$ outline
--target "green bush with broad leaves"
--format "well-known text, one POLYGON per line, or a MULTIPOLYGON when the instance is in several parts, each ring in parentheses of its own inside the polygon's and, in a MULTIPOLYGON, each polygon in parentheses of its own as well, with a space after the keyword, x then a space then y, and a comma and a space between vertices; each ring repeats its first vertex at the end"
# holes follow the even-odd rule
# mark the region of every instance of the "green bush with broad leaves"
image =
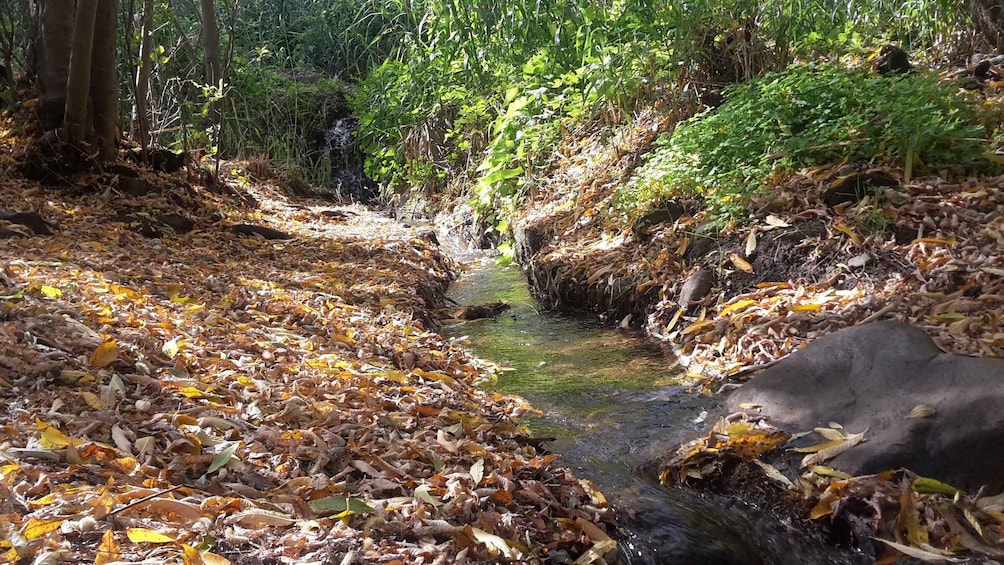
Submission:
POLYGON ((933 75, 921 72, 895 77, 881 77, 866 69, 849 68, 839 63, 816 65, 799 65, 727 88, 722 107, 688 120, 657 141, 657 148, 617 199, 622 210, 638 213, 667 200, 680 197, 701 197, 714 220, 721 224, 746 217, 749 199, 770 189, 768 180, 775 174, 828 163, 851 162, 880 162, 903 168, 906 178, 931 169, 967 170, 985 163, 986 140, 969 104, 959 96, 955 85, 939 83, 933 75))

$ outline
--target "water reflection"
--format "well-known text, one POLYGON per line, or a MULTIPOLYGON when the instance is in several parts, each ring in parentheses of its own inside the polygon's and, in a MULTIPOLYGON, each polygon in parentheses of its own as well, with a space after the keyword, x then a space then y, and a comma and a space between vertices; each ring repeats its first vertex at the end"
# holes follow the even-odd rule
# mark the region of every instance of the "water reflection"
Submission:
POLYGON ((504 269, 482 259, 453 285, 448 296, 464 306, 503 301, 513 307, 494 320, 479 320, 444 328, 443 335, 464 340, 474 354, 508 368, 493 387, 499 391, 522 396, 544 413, 523 419, 539 437, 555 437, 547 447, 562 456, 559 462, 575 470, 577 475, 594 481, 611 499, 625 527, 621 542, 623 562, 634 564, 687 564, 854 563, 854 557, 806 537, 806 532, 730 497, 716 497, 681 489, 667 490, 658 485, 656 461, 685 439, 706 433, 708 422, 718 415, 715 399, 690 392, 675 359, 635 332, 605 328, 589 320, 542 313, 530 293, 522 273, 515 267, 504 269))

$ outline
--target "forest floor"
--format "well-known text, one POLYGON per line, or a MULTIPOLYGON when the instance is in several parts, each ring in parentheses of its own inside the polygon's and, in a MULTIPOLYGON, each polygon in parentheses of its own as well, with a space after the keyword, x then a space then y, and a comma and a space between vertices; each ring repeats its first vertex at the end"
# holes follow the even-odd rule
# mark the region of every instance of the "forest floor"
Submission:
POLYGON ((612 516, 601 493, 540 450, 514 418, 527 408, 521 400, 481 390, 477 385, 493 378, 494 366, 471 357, 436 334, 434 310, 454 271, 428 235, 357 206, 337 206, 328 201, 287 198, 274 179, 251 180, 247 163, 227 164, 221 183, 201 183, 120 162, 44 186, 19 174, 36 169, 34 150, 6 128, 0 131, 0 200, 8 212, 35 211, 45 221, 6 214, 0 226, 0 508, 0 561, 24 563, 176 562, 189 564, 350 563, 479 563, 497 559, 543 562, 549 549, 593 562, 617 545, 606 534, 612 516))

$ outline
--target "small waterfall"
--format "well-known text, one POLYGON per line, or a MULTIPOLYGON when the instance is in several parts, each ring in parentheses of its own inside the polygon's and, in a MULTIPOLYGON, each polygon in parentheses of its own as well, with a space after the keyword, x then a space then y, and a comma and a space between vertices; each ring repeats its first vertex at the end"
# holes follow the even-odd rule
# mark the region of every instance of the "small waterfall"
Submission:
POLYGON ((348 197, 355 201, 368 204, 376 200, 379 196, 378 184, 367 177, 364 171, 364 156, 354 142, 354 130, 357 125, 356 120, 350 117, 336 119, 326 132, 324 138, 324 144, 329 153, 331 168, 331 178, 332 188, 338 197, 348 197))

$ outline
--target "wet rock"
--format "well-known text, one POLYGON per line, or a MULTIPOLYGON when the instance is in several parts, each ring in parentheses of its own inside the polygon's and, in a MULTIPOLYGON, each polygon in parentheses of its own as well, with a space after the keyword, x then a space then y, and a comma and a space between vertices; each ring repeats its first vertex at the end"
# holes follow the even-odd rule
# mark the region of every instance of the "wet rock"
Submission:
POLYGON ((480 305, 471 305, 462 307, 454 313, 454 318, 466 320, 472 320, 486 318, 492 318, 511 308, 511 305, 501 302, 480 305))
POLYGON ((684 309, 690 309, 695 303, 704 299, 710 291, 714 283, 714 276, 712 270, 702 267, 689 276, 682 287, 678 302, 679 306, 684 309))
POLYGON ((998 448, 1004 432, 1004 360, 966 357, 943 353, 920 328, 888 321, 849 328, 820 338, 771 367, 728 397, 727 406, 734 411, 746 403, 759 404, 767 418, 789 432, 806 431, 838 421, 847 433, 866 432, 866 440, 830 461, 830 465, 853 474, 866 474, 903 467, 973 493, 984 484, 994 493, 1004 489, 1004 451, 998 448), (932 408, 924 418, 910 417, 921 404, 932 408))

